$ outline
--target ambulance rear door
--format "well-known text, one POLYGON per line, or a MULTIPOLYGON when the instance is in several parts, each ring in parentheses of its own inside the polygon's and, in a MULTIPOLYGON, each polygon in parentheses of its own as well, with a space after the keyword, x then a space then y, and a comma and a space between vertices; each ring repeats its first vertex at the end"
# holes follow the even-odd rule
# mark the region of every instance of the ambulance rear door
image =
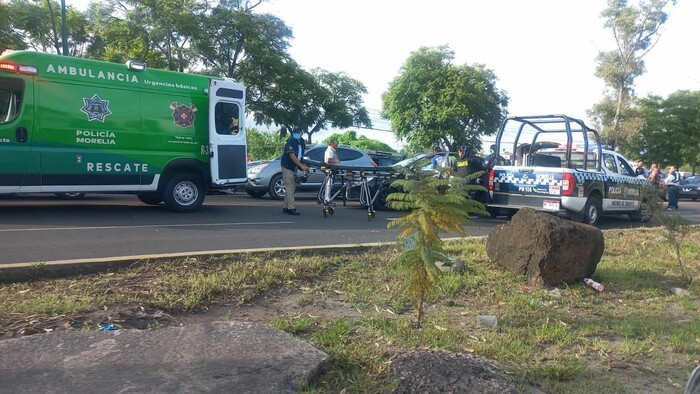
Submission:
POLYGON ((211 80, 209 90, 209 144, 210 164, 212 183, 220 186, 245 183, 247 178, 246 163, 247 148, 246 144, 245 119, 245 86, 230 79, 223 80, 211 80))

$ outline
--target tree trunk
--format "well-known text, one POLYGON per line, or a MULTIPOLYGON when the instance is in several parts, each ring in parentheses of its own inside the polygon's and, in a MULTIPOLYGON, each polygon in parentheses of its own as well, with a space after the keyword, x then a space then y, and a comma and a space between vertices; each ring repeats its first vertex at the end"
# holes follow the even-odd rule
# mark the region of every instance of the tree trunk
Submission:
POLYGON ((613 120, 612 131, 613 140, 612 147, 613 149, 618 146, 618 137, 619 130, 620 116, 623 100, 623 96, 624 88, 621 86, 618 90, 616 110, 613 120))
POLYGON ((47 0, 47 4, 49 11, 50 16, 51 18, 53 33, 54 39, 54 45, 58 55, 61 55, 61 46, 59 45, 57 29, 53 12, 51 2, 50 0, 47 0))
POLYGON ((421 286, 418 302, 417 309, 417 317, 416 328, 420 329, 422 326, 423 311, 423 307, 425 295, 425 290, 423 286, 421 286))

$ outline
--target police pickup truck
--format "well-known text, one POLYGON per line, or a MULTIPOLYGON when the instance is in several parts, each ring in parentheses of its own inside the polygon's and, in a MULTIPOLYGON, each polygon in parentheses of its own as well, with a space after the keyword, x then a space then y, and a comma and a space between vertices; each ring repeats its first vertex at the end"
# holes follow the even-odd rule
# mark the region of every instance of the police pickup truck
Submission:
POLYGON ((602 149, 598 133, 579 120, 563 115, 546 115, 542 116, 509 117, 502 123, 496 138, 497 151, 512 150, 513 158, 511 166, 499 161, 488 173, 488 187, 491 201, 486 206, 492 214, 505 213, 510 216, 524 207, 565 215, 591 225, 597 224, 602 214, 611 213, 625 213, 634 221, 644 220, 645 204, 643 189, 649 183, 643 176, 637 177, 626 159, 616 152, 602 149))

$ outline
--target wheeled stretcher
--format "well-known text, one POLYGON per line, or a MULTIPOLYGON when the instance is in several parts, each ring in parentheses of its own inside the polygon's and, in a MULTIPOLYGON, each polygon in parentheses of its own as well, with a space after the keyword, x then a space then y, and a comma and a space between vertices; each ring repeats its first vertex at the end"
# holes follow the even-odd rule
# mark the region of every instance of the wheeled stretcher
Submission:
POLYGON ((352 189, 359 188, 359 200, 361 205, 367 208, 367 216, 369 221, 375 217, 374 203, 378 196, 382 186, 390 183, 400 175, 393 167, 363 167, 336 165, 321 163, 306 163, 312 166, 318 166, 317 169, 325 173, 324 181, 317 197, 318 204, 323 206, 323 217, 334 214, 336 205, 335 200, 341 197, 344 205, 349 198, 352 189), (334 185, 340 184, 339 188, 334 191, 334 185))

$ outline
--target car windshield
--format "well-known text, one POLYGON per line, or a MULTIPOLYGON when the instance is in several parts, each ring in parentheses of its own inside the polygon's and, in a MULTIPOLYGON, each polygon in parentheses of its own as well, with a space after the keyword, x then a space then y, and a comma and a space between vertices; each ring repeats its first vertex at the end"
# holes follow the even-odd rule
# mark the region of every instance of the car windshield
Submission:
POLYGON ((700 184, 700 177, 690 177, 683 181, 682 184, 686 185, 687 184, 700 184))
POLYGON ((398 162, 393 165, 396 166, 406 167, 422 159, 426 158, 429 154, 420 154, 420 155, 408 158, 404 160, 398 162))

